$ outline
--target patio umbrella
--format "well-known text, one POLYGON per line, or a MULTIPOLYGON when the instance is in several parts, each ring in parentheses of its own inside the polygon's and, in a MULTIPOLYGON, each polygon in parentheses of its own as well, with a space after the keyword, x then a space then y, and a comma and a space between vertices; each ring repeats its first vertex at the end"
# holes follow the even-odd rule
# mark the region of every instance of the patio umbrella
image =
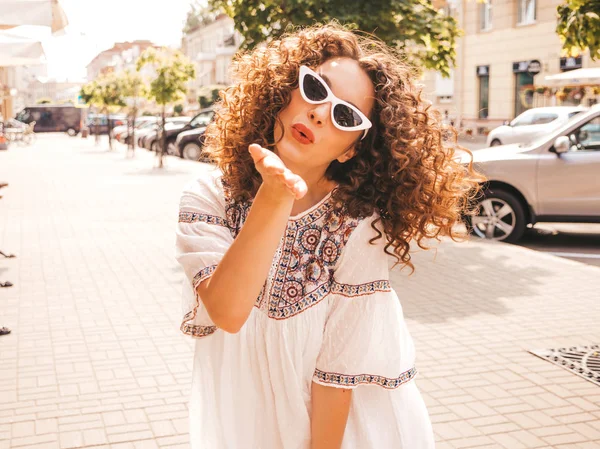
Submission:
POLYGON ((594 68, 583 68, 545 77, 546 84, 557 87, 564 86, 593 86, 600 85, 600 67, 594 68))
POLYGON ((45 56, 41 43, 37 41, 3 32, 0 32, 0 67, 5 66, 13 66, 34 64, 38 64, 42 63, 45 56))
POLYGON ((7 29, 22 25, 32 25, 47 26, 51 27, 53 34, 63 29, 68 25, 68 21, 62 8, 57 0, 0 0, 0 29, 7 29))

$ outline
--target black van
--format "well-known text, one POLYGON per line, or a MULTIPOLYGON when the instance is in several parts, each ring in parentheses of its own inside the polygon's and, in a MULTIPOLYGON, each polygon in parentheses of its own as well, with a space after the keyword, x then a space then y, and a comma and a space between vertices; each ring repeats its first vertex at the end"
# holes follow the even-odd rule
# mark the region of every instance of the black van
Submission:
POLYGON ((70 105, 63 105, 41 104, 40 105, 30 106, 26 107, 17 114, 15 118, 20 121, 28 124, 35 121, 34 132, 66 132, 73 137, 80 132, 84 124, 87 113, 87 108, 70 105))

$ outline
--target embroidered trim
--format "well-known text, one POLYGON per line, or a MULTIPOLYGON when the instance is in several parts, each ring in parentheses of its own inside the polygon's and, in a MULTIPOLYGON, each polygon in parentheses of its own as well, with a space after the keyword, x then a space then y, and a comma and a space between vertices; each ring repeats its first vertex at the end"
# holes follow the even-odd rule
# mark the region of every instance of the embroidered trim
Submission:
POLYGON ((216 225, 228 228, 229 227, 225 219, 217 216, 205 214, 189 212, 179 212, 179 223, 187 223, 202 222, 213 225, 216 225))
POLYGON ((417 373, 416 368, 413 367, 396 378, 389 378, 382 376, 368 374, 350 375, 326 372, 316 369, 314 375, 315 379, 326 384, 336 384, 334 385, 353 387, 362 384, 374 384, 379 385, 387 389, 394 389, 414 378, 417 373))
POLYGON ((331 293, 337 294, 348 297, 354 297, 367 295, 379 292, 387 292, 391 291, 391 286, 389 280, 379 280, 359 285, 343 284, 332 281, 331 293))
POLYGON ((205 268, 199 271, 194 277, 192 281, 192 284, 194 288, 195 289, 198 285, 200 283, 204 280, 212 275, 216 269, 217 265, 213 265, 205 268))
POLYGON ((184 315, 180 329, 183 333, 195 337, 204 337, 210 335, 216 331, 217 327, 213 325, 211 326, 189 324, 196 318, 198 308, 200 304, 200 300, 198 295, 195 291, 195 289, 200 282, 211 276, 218 265, 212 265, 201 270, 194 276, 192 284, 194 290, 196 303, 194 309, 184 315))

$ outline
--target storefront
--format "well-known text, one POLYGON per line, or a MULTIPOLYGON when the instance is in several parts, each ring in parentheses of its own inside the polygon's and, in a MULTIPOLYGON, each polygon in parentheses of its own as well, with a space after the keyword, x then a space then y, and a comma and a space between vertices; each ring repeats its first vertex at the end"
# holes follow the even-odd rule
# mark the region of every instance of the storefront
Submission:
POLYGON ((484 66, 477 66, 476 71, 477 76, 478 80, 478 119, 487 119, 489 115, 489 88, 490 68, 489 64, 484 66))
POLYGON ((541 70, 542 66, 539 60, 531 60, 527 61, 513 62, 513 72, 515 77, 514 102, 514 116, 517 116, 526 110, 533 107, 534 93, 534 78, 541 70))

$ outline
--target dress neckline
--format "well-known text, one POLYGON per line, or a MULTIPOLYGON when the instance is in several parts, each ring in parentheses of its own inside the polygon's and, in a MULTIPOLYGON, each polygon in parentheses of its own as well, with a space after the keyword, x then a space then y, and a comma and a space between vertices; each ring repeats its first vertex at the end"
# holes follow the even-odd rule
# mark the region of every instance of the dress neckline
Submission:
POLYGON ((314 212, 327 204, 333 193, 337 188, 337 186, 330 191, 318 202, 314 205, 304 211, 297 214, 293 216, 290 216, 288 221, 297 221, 309 214, 314 212))

